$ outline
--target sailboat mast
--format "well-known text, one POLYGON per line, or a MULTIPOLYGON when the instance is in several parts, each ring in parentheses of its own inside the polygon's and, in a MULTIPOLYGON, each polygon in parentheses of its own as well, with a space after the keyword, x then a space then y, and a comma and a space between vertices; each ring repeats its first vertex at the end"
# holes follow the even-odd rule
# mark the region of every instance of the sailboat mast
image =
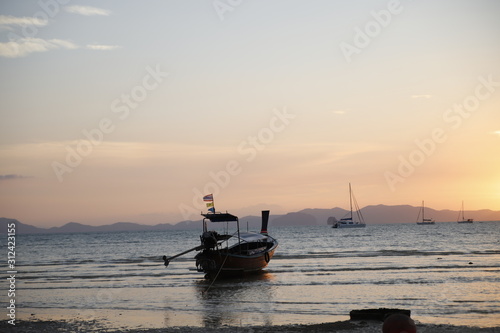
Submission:
POLYGON ((424 201, 422 201, 422 221, 425 222, 424 211, 424 201))
POLYGON ((351 187, 351 183, 349 183, 349 189, 350 205, 350 215, 351 221, 353 221, 353 217, 352 202, 352 196, 351 187))

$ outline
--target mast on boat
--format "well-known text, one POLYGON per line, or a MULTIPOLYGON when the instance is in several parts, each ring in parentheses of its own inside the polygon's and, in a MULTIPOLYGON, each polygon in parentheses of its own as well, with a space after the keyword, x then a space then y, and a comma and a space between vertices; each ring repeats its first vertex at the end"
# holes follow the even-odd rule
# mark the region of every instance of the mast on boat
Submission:
POLYGON ((353 217, 352 202, 352 198, 351 183, 349 183, 349 189, 350 205, 350 215, 351 221, 353 221, 353 217))
POLYGON ((426 219, 425 216, 425 207, 423 199, 422 201, 422 205, 417 218, 417 224, 433 224, 436 222, 431 218, 426 219), (421 222, 419 219, 420 215, 420 211, 422 214, 422 218, 421 222))
POLYGON ((473 219, 470 218, 466 220, 465 218, 464 209, 464 202, 462 199, 462 204, 461 211, 459 213, 459 217, 458 215, 457 222, 460 223, 473 223, 473 219), (462 217, 460 220, 460 215, 462 215, 462 217))
POLYGON ((348 214, 344 215, 350 217, 343 217, 338 221, 333 217, 329 217, 327 221, 327 225, 333 225, 333 228, 352 228, 365 227, 366 225, 360 209, 355 197, 353 194, 352 189, 351 183, 349 183, 349 195, 350 209, 348 214), (355 222, 354 218, 353 209, 353 205, 359 220, 355 222))
POLYGON ((352 194, 351 183, 349 183, 350 204, 350 214, 351 220, 354 224, 353 215, 353 203, 356 210, 356 212, 358 219, 357 223, 361 224, 365 224, 364 219, 364 218, 362 215, 361 210, 353 193, 352 194))

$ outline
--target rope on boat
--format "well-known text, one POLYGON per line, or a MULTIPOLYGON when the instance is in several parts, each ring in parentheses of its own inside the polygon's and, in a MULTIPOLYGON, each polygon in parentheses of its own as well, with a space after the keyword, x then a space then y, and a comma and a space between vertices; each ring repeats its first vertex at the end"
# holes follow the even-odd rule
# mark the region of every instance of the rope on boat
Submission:
POLYGON ((214 278, 209 286, 208 286, 206 290, 202 292, 202 294, 207 293, 211 287, 212 287, 220 273, 229 255, 229 251, 227 251, 226 256, 223 262, 214 278))

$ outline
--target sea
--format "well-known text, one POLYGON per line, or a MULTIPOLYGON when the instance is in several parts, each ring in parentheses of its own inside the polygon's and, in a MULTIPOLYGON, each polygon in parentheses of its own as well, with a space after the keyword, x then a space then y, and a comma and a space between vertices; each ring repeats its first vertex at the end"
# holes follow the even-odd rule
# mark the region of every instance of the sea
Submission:
MULTIPOLYGON (((356 309, 391 308, 409 309, 414 320, 424 323, 500 327, 500 222, 476 222, 472 224, 440 223, 433 225, 402 224, 370 225, 357 229, 334 229, 329 226, 273 227, 271 222, 268 233, 278 240, 279 246, 268 267, 259 274, 231 279, 208 280, 196 270, 192 252, 173 260, 167 268, 163 265, 162 255, 171 256, 199 245, 200 230, 49 234, 16 234, 16 260, 15 301, 17 314, 28 318, 42 314, 55 317, 69 312, 83 320, 95 318, 105 313, 114 313, 119 322, 135 314, 134 326, 151 327, 197 326, 210 327, 321 323, 349 319, 349 311, 356 309)), ((5 308, 10 300, 7 292, 9 275, 6 267, 0 274, 2 290, 0 300, 5 308)), ((7 235, 1 235, 2 249, 6 249, 7 235)))

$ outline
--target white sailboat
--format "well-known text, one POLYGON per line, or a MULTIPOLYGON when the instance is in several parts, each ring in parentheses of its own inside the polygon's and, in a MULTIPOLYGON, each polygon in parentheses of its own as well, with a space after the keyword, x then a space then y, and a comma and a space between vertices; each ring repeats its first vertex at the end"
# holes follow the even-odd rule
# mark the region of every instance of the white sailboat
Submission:
POLYGON ((424 201, 422 201, 422 206, 419 211, 419 213, 417 219, 417 224, 422 225, 426 225, 435 224, 435 220, 431 218, 425 218, 424 213, 425 209, 424 208, 424 201), (421 213, 422 217, 422 220, 419 220, 420 216, 421 213))
POLYGON ((351 185, 349 182, 350 209, 350 213, 349 217, 342 218, 339 222, 334 217, 330 217, 327 222, 329 224, 333 224, 332 228, 362 228, 366 227, 365 222, 353 193, 352 192, 351 185), (355 206, 358 219, 357 222, 353 217, 353 201, 355 206))
POLYGON ((465 219, 464 212, 464 203, 462 200, 462 204, 461 211, 460 210, 459 215, 457 221, 459 223, 473 223, 473 219, 465 219))

